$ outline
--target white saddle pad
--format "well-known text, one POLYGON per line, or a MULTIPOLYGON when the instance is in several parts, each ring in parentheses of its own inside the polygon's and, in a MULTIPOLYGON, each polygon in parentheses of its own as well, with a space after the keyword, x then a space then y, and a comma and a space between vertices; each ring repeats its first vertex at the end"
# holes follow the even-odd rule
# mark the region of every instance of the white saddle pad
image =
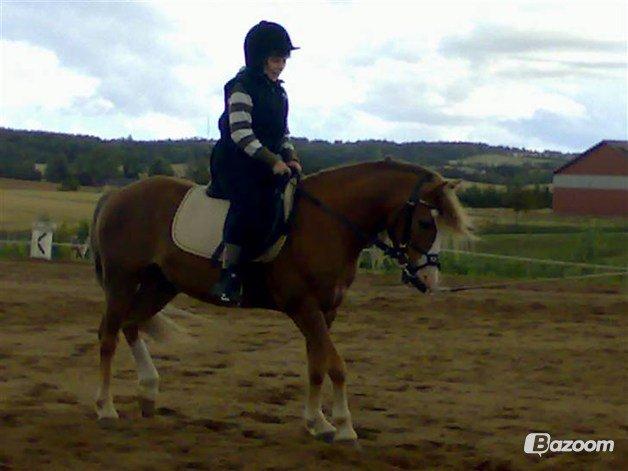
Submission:
MULTIPOLYGON (((187 192, 179 206, 173 220, 171 234, 174 242, 181 250, 210 259, 222 241, 223 228, 230 203, 226 200, 211 198, 206 195, 204 185, 195 185, 187 192)), ((285 242, 287 236, 283 235, 263 254, 254 261, 261 262, 270 262, 276 257, 285 242)), ((287 186, 283 196, 284 204, 284 209, 286 221, 292 208, 295 185, 293 180, 287 186)))

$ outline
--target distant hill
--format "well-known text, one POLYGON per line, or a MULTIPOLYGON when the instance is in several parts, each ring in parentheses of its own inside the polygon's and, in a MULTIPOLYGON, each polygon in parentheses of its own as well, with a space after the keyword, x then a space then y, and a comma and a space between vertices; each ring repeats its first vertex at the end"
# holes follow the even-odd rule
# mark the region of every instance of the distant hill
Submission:
MULTIPOLYGON (((89 184, 97 184, 107 179, 123 176, 133 178, 151 166, 156 160, 161 159, 171 164, 196 164, 208 161, 214 141, 199 138, 178 140, 135 141, 131 137, 109 140, 91 136, 0 128, 0 176, 35 180, 42 179, 41 165, 53 162, 60 167, 67 166, 67 172, 77 175, 89 184)), ((305 172, 309 173, 336 165, 382 159, 389 156, 432 168, 448 177, 493 184, 511 184, 514 180, 522 184, 547 183, 551 181, 552 171, 574 155, 550 151, 537 152, 524 149, 465 142, 419 142, 398 143, 382 140, 364 140, 355 142, 312 140, 304 138, 292 138, 295 146, 301 157, 305 172)))
POLYGON ((512 165, 516 166, 529 165, 535 167, 540 167, 548 165, 553 167, 556 163, 556 159, 552 157, 521 155, 517 153, 513 153, 509 154, 479 154, 456 161, 451 162, 459 163, 471 167, 492 167, 502 165, 512 165))

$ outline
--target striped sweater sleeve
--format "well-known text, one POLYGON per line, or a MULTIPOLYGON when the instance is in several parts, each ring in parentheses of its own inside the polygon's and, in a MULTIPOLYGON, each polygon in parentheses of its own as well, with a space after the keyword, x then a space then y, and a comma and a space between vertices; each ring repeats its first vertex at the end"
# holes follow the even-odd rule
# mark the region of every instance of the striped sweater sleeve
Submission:
POLYGON ((300 162, 295 149, 290 139, 290 135, 288 130, 283 139, 281 150, 281 155, 284 156, 284 160, 287 162, 291 161, 295 161, 300 162))
POLYGON ((252 127, 252 116, 251 114, 253 107, 252 99, 241 84, 237 83, 232 89, 228 101, 229 122, 231 137, 238 147, 251 157, 265 162, 271 167, 277 162, 282 159, 278 156, 262 145, 254 133, 252 127))

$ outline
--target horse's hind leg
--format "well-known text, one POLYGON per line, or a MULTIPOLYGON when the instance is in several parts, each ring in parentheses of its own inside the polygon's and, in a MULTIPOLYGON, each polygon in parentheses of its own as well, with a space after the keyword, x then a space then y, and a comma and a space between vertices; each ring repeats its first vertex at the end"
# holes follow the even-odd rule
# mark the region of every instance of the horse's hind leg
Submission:
POLYGON ((105 288, 107 305, 105 314, 102 319, 99 330, 100 350, 100 386, 98 390, 96 401, 96 411, 99 419, 119 418, 114 405, 111 390, 112 365, 117 343, 120 327, 131 305, 133 291, 135 287, 132 282, 126 283, 116 280, 115 287, 110 285, 105 288))
POLYGON ((117 342, 117 333, 120 326, 115 321, 105 315, 101 322, 101 326, 99 330, 100 348, 100 385, 97 393, 96 404, 96 412, 99 419, 118 418, 117 412, 113 403, 113 398, 111 392, 111 378, 113 357, 115 353, 117 342))
POLYGON ((149 319, 167 305, 177 294, 175 287, 171 284, 162 275, 144 279, 134 296, 129 318, 135 321, 123 327, 123 332, 132 352, 136 367, 138 378, 138 400, 143 418, 154 416, 155 403, 159 387, 159 375, 144 341, 139 335, 138 323, 149 319))
POLYGON ((155 403, 159 387, 159 375, 154 365, 150 354, 143 339, 139 337, 137 325, 123 328, 123 332, 132 352, 136 367, 138 378, 138 400, 141 412, 143 417, 150 417, 154 415, 155 403))

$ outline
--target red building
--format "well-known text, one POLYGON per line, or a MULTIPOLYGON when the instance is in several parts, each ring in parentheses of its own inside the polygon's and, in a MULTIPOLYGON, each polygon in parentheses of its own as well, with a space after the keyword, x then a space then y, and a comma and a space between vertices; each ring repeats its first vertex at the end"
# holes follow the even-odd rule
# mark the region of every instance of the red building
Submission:
POLYGON ((560 214, 573 214, 603 216, 619 216, 628 217, 628 141, 614 141, 606 140, 599 143, 555 171, 553 181, 553 211, 560 214))

